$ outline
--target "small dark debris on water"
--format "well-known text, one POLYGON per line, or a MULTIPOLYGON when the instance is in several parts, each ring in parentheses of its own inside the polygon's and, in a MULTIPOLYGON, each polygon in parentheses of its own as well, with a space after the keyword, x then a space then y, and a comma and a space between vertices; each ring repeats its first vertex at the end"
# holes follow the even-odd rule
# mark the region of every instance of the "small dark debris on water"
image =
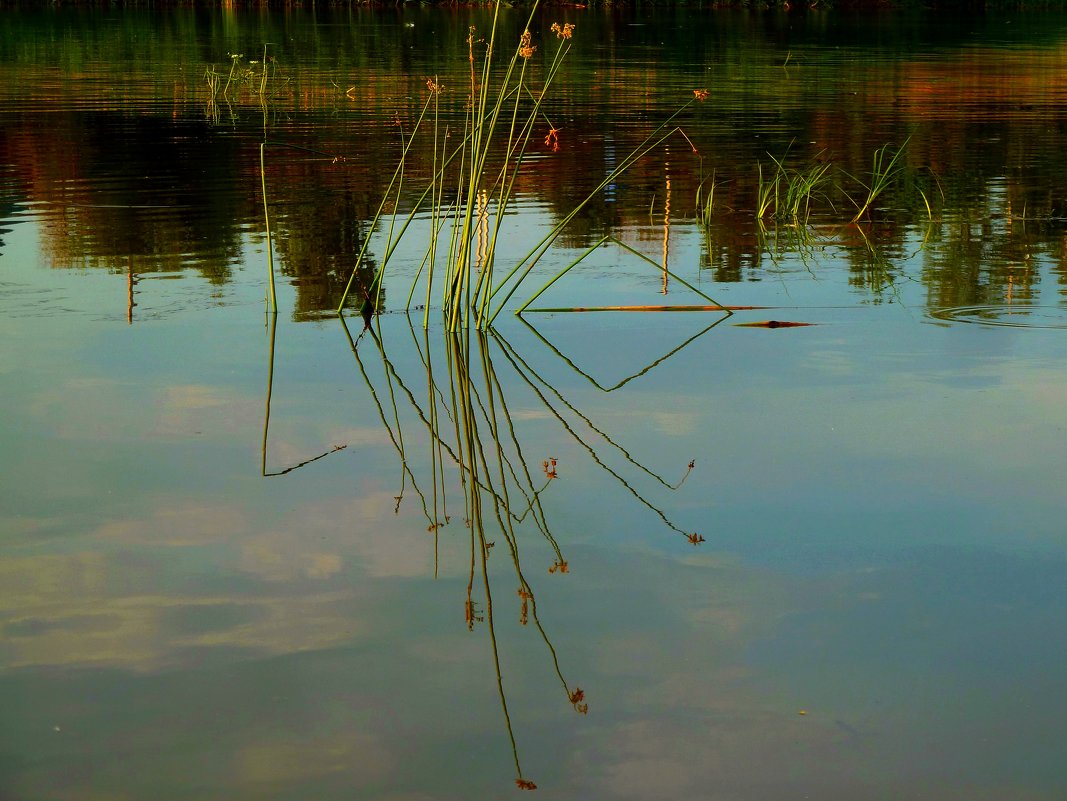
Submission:
POLYGON ((738 327, 780 328, 805 327, 815 325, 814 323, 788 321, 768 320, 766 321, 739 323, 734 325, 738 327))

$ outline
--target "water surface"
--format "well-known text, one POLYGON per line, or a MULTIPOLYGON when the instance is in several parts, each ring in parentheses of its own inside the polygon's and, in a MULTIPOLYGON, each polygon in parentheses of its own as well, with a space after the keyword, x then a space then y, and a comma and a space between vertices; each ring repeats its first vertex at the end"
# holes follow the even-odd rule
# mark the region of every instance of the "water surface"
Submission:
MULTIPOLYGON (((1064 359, 1063 16, 927 18, 922 17, 552 10, 534 19, 540 57, 551 51, 550 22, 576 22, 576 40, 548 110, 562 147, 534 151, 505 231, 516 260, 654 126, 705 86, 712 96, 686 113, 678 138, 598 194, 537 269, 547 279, 608 232, 721 304, 770 307, 734 313, 503 313, 489 334, 447 335, 438 310, 403 312, 428 220, 398 252, 373 327, 332 313, 367 236, 366 281, 384 255, 384 227, 370 224, 431 75, 462 105, 468 25, 488 29, 484 11, 405 9, 346 13, 14 12, 0 20, 0 383, 3 502, 0 506, 0 796, 23 799, 154 798, 512 798, 519 778, 550 798, 1062 799, 1067 783, 1061 731, 1065 708, 1064 359), (807 227, 755 221, 756 163, 826 159, 842 172, 807 227), (876 148, 905 142, 903 179, 854 227, 843 172, 862 178, 876 148), (274 58, 267 98, 251 78, 212 100, 204 71, 261 59, 274 58), (264 139, 280 315, 265 316, 266 255, 259 154, 264 139), (719 186, 709 224, 697 221, 696 186, 713 171, 719 186), (736 325, 770 320, 812 323, 776 329, 736 325)), ((536 306, 702 304, 683 283, 614 245, 600 248, 537 301, 536 306)), ((517 38, 526 18, 510 11, 501 24, 517 38)))

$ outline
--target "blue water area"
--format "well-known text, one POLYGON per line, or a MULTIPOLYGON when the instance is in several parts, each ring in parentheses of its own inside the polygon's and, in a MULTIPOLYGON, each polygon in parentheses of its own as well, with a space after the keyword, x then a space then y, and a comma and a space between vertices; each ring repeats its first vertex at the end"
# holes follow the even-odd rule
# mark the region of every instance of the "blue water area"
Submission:
MULTIPOLYGON (((0 24, 0 540, 0 799, 508 799, 533 784, 549 799, 1060 800, 1067 791, 1064 745, 1067 556, 1061 476, 1067 451, 1062 181, 1059 164, 1063 17, 932 19, 911 15, 548 11, 535 17, 534 83, 556 52, 550 22, 576 21, 574 49, 559 73, 560 95, 543 109, 561 135, 561 150, 533 149, 505 214, 487 192, 472 216, 472 272, 498 284, 693 88, 710 87, 709 104, 675 137, 592 195, 509 296, 494 294, 492 327, 449 330, 440 272, 427 296, 424 255, 447 206, 415 208, 407 234, 392 248, 435 151, 414 145, 404 187, 388 192, 402 131, 410 131, 432 74, 464 105, 468 25, 491 23, 483 11, 405 8, 387 12, 10 12, 0 24), (773 170, 771 154, 794 176, 816 156, 833 163, 835 179, 812 196, 812 216, 756 215, 757 165, 773 170), (905 169, 861 221, 849 202, 877 147, 903 148, 905 169), (374 314, 359 315, 376 271, 388 262, 374 314), (278 313, 268 313, 269 266, 274 266, 278 313)), ((500 29, 517 38, 527 19, 508 11, 500 29)))

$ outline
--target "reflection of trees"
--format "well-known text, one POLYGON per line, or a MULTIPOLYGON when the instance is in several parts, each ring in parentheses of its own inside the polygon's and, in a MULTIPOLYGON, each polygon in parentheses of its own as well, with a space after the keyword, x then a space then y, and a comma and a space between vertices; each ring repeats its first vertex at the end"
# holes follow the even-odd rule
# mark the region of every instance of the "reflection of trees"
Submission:
MULTIPOLYGON (((274 240, 283 273, 290 276, 297 292, 294 314, 299 318, 336 310, 367 233, 367 221, 372 212, 367 206, 367 195, 359 186, 351 169, 319 159, 291 158, 271 147, 272 152, 268 162, 269 188, 272 208, 281 210, 274 217, 274 240), (285 194, 279 198, 274 196, 274 186, 281 186, 285 194), (321 201, 324 192, 329 194, 330 202, 321 201)), ((356 267, 360 273, 358 285, 369 286, 377 267, 372 259, 366 259, 356 267)), ((351 302, 358 307, 364 299, 354 295, 351 302)))
MULTIPOLYGON (((258 166, 248 148, 199 121, 93 111, 93 113, 24 114, 19 127, 0 139, 0 160, 16 165, 14 179, 27 198, 42 209, 40 219, 42 251, 52 266, 62 268, 103 268, 129 275, 196 270, 211 283, 224 284, 230 279, 232 266, 240 261, 244 230, 262 230, 262 206, 257 195, 242 188, 258 186, 258 166)), ((277 212, 275 240, 284 273, 291 276, 297 289, 297 314, 336 308, 342 274, 346 280, 363 238, 368 214, 365 175, 352 167, 305 155, 270 163, 271 201, 277 212)))
POLYGON ((224 282, 239 254, 237 197, 231 192, 218 192, 214 183, 236 161, 234 143, 212 138, 203 123, 171 121, 157 117, 99 113, 67 113, 24 116, 21 128, 6 139, 7 157, 17 164, 31 200, 46 207, 42 219, 42 247, 53 266, 66 268, 100 266, 125 272, 171 272, 193 267, 213 282, 224 282))
MULTIPOLYGON (((1037 295, 1039 275, 1037 265, 1038 258, 1043 257, 1057 266, 1061 284, 1063 280, 1063 249, 1046 240, 1050 226, 1046 223, 1008 218, 995 221, 988 216, 979 216, 976 221, 961 217, 947 220, 937 227, 937 245, 929 250, 924 261, 922 278, 928 292, 928 305, 933 308, 943 308, 1034 301, 1037 295), (997 227, 1007 229, 996 232, 997 227)), ((1064 241, 1061 222, 1054 227, 1061 229, 1054 241, 1064 241)))
MULTIPOLYGON (((925 187, 941 223, 927 242, 922 280, 932 305, 1035 296, 1037 279, 1026 263, 1042 257, 1064 276, 1063 218, 1067 216, 1067 164, 1059 157, 1067 130, 1057 118, 1064 50, 1036 45, 1057 35, 1034 19, 1016 19, 1034 45, 1024 51, 965 48, 945 50, 993 22, 973 18, 957 31, 873 26, 813 13, 804 18, 738 14, 706 19, 686 8, 657 11, 657 25, 627 26, 641 16, 627 9, 585 42, 582 21, 574 54, 561 73, 546 113, 560 128, 560 152, 539 148, 516 190, 557 218, 569 212, 655 120, 676 108, 693 75, 708 79, 713 97, 682 126, 700 150, 699 158, 674 141, 669 156, 675 217, 686 217, 700 177, 716 171, 718 210, 710 225, 706 267, 717 281, 748 281, 767 267, 765 242, 753 217, 756 163, 787 152, 802 161, 821 153, 843 172, 863 174, 875 149, 910 136, 905 179, 887 195, 866 236, 876 255, 854 234, 843 243, 855 284, 875 292, 886 287, 884 264, 898 261, 909 231, 926 221, 917 183, 925 187), (899 54, 919 43, 935 56, 907 61, 899 54)), ((163 14, 128 11, 101 24, 105 13, 84 8, 0 15, 0 62, 5 68, 5 95, 23 104, 6 119, 0 158, 18 166, 17 181, 29 201, 43 204, 44 247, 53 264, 145 272, 196 269, 213 282, 226 282, 246 231, 258 229, 250 140, 262 136, 263 116, 249 98, 238 98, 222 125, 188 121, 202 116, 204 65, 226 65, 229 52, 256 59, 265 41, 286 81, 270 113, 271 135, 348 158, 338 165, 288 159, 271 166, 271 186, 278 208, 280 269, 296 284, 300 316, 333 307, 349 255, 357 251, 398 149, 394 114, 406 124, 417 106, 415 89, 431 74, 454 92, 465 64, 458 54, 470 23, 488 29, 485 11, 458 14, 405 7, 392 13, 351 7, 316 9, 316 25, 285 14, 175 9, 163 14), (80 113, 33 113, 58 97, 86 109, 80 113)), ((621 236, 647 223, 650 200, 663 191, 666 153, 642 161, 582 211, 564 233, 562 244, 579 248, 607 233, 621 236)), ((502 37, 516 36, 525 14, 504 14, 502 37)), ((840 215, 852 207, 842 191, 829 196, 840 215)), ((414 152, 410 162, 431 163, 431 154, 414 152)))

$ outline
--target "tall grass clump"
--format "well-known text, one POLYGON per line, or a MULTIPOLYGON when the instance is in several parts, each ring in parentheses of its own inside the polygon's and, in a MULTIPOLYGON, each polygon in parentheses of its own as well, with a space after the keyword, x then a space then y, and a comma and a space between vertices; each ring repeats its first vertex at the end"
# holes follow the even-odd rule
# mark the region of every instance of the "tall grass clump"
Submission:
MULTIPOLYGON (((428 205, 431 227, 427 251, 415 280, 425 273, 427 310, 437 283, 449 328, 454 331, 470 320, 483 323, 487 318, 500 225, 511 201, 516 180, 538 121, 543 118, 542 103, 572 44, 574 25, 552 25, 557 43, 539 88, 531 85, 529 64, 538 48, 529 29, 535 6, 503 72, 494 69, 500 8, 497 3, 488 39, 479 38, 473 26, 469 28, 466 44, 469 68, 459 144, 451 144, 454 135, 442 115, 442 86, 434 79, 427 80, 427 96, 412 131, 406 134, 399 162, 371 226, 379 224, 390 200, 394 208, 387 233, 384 256, 372 285, 364 289, 364 304, 376 308, 387 264, 415 216, 428 205), (433 137, 431 177, 404 220, 397 220, 408 155, 420 134, 433 137), (491 166, 490 154, 502 145, 503 155, 499 166, 491 166), (486 237, 480 248, 475 245, 479 228, 486 237), (456 199, 445 209, 444 198, 450 194, 456 199)), ((558 131, 549 121, 546 142, 558 141, 558 131)), ((354 270, 342 298, 342 308, 353 285, 354 270)), ((365 256, 366 241, 355 265, 365 256)))
MULTIPOLYGON (((852 198, 857 210, 850 223, 858 222, 864 215, 869 213, 870 208, 883 193, 896 182, 903 170, 899 160, 911 138, 909 137, 892 153, 888 144, 874 151, 870 175, 866 181, 854 176, 849 176, 862 186, 865 191, 858 199, 852 198)), ((932 215, 925 194, 922 196, 928 212, 932 215)))
POLYGON ((702 178, 697 187, 695 202, 698 219, 705 226, 710 225, 715 209, 715 194, 718 186, 715 171, 709 176, 702 178))
POLYGON ((364 242, 338 308, 340 314, 353 288, 362 293, 364 312, 376 309, 389 264, 413 220, 420 214, 431 219, 426 250, 408 296, 410 305, 417 281, 425 281, 426 299, 422 325, 427 326, 433 293, 437 291, 448 331, 471 326, 485 331, 555 240, 585 205, 618 176, 677 131, 669 125, 689 105, 708 96, 701 91, 668 118, 610 172, 598 186, 524 255, 498 253, 504 217, 513 201, 516 184, 539 125, 547 126, 547 134, 535 136, 553 151, 560 149, 560 131, 545 114, 545 101, 572 46, 575 25, 555 23, 549 28, 554 37, 543 71, 533 68, 539 47, 530 28, 539 4, 534 4, 519 39, 508 49, 508 60, 498 67, 500 2, 496 3, 488 37, 480 38, 471 26, 466 42, 469 68, 463 93, 451 97, 464 97, 461 113, 443 104, 444 88, 434 79, 427 80, 427 95, 412 130, 402 135, 401 157, 371 224, 372 231, 389 217, 383 256, 370 286, 354 288, 355 273, 365 257, 369 239, 364 242), (416 191, 416 198, 405 216, 398 213, 412 146, 419 137, 431 137, 433 154, 429 180, 416 191), (503 276, 497 265, 506 259, 511 267, 503 276))
POLYGON ((780 159, 770 156, 775 169, 765 178, 762 163, 757 163, 757 189, 756 218, 761 221, 771 218, 778 222, 797 225, 808 224, 814 201, 827 198, 826 191, 830 184, 830 162, 819 162, 818 156, 803 167, 787 167, 784 157, 780 159))
POLYGON ((231 100, 231 91, 236 95, 243 91, 261 98, 267 98, 277 94, 283 86, 290 81, 286 78, 279 83, 275 59, 267 53, 270 43, 264 43, 261 59, 246 60, 245 55, 240 53, 229 53, 230 65, 225 74, 219 71, 212 65, 206 69, 204 79, 212 99, 220 97, 227 101, 231 100))

